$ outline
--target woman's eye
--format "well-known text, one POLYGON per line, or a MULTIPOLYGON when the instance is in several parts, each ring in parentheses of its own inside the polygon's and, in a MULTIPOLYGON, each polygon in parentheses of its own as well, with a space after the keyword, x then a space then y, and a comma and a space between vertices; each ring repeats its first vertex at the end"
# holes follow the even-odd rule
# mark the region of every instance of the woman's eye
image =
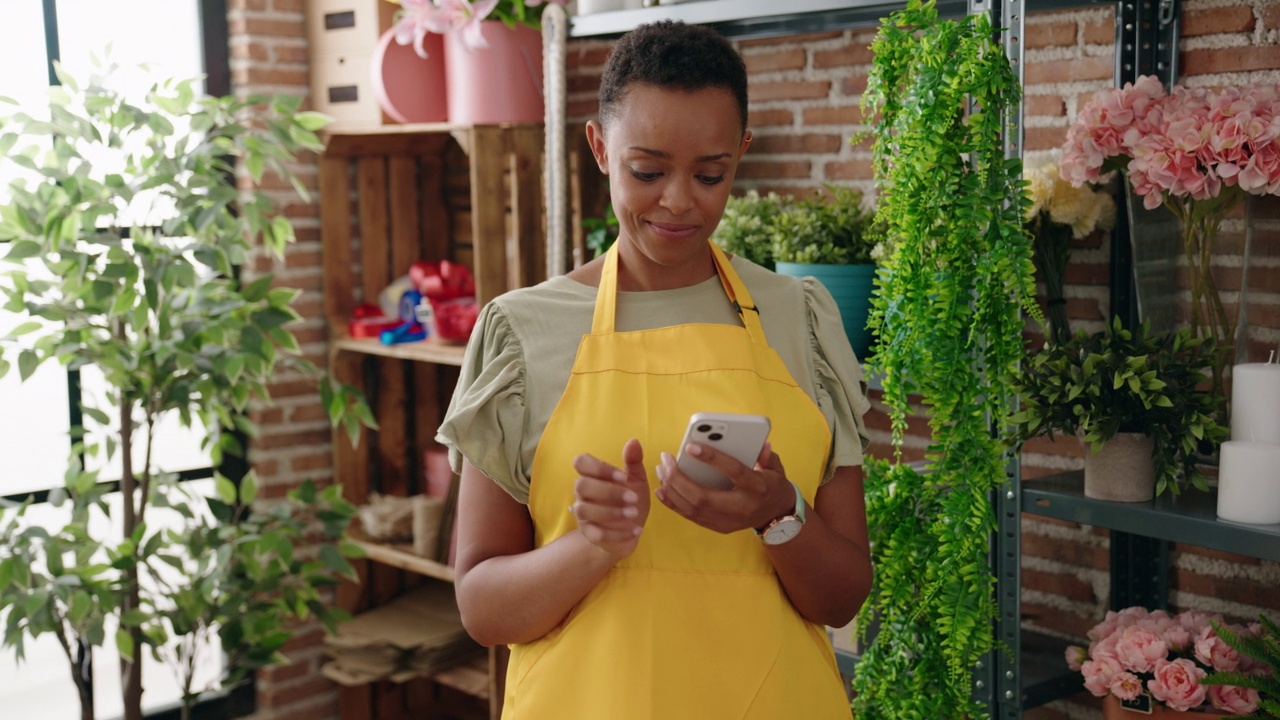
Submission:
POLYGON ((630 170, 631 174, 637 179, 643 182, 650 182, 659 178, 662 173, 654 172, 644 172, 637 170, 630 170))
POLYGON ((724 175, 711 176, 701 175, 696 178, 704 184, 710 186, 716 185, 724 181, 725 177, 724 175))

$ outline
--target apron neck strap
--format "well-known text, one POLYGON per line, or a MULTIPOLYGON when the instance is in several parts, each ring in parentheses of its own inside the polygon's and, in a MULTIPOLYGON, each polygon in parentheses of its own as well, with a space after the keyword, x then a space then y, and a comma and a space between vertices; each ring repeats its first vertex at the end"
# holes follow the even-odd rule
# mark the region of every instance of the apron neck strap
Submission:
MULTIPOLYGON (((727 256, 715 243, 708 241, 720 280, 730 302, 742 321, 744 327, 755 343, 768 345, 759 316, 759 311, 746 287, 733 269, 727 256)), ((616 241, 606 254, 595 305, 592 329, 593 334, 614 333, 617 304, 618 267, 618 244, 616 241)))

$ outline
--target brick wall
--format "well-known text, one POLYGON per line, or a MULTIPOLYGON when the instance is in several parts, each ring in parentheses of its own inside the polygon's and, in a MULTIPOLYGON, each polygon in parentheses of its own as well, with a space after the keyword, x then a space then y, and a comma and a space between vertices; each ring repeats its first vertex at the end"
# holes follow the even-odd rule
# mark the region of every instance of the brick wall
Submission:
MULTIPOLYGON (((279 497, 308 477, 322 486, 333 481, 329 426, 313 380, 293 374, 282 374, 271 388, 273 406, 253 414, 263 433, 253 444, 249 458, 260 479, 261 493, 266 500, 279 497)), ((232 81, 235 94, 268 93, 307 95, 310 87, 304 0, 228 0, 232 81)), ((274 273, 278 284, 303 291, 294 306, 305 319, 293 328, 307 358, 319 367, 326 366, 326 351, 321 290, 321 252, 317 206, 301 203, 289 184, 267 177, 261 187, 276 196, 279 211, 291 219, 297 234, 297 243, 290 247, 283 262, 262 254, 255 258, 249 273, 274 273)), ((258 674, 256 720, 325 720, 338 717, 337 689, 319 673, 323 655, 323 630, 313 625, 302 628, 285 650, 289 662, 258 674)), ((292 169, 313 196, 318 190, 318 169, 314 157, 301 157, 292 169)))
MULTIPOLYGON (((738 187, 802 194, 827 182, 845 183, 872 192, 869 150, 848 143, 862 116, 856 104, 865 87, 874 27, 738 43, 751 73, 750 123, 756 139, 742 169, 738 187)), ((1094 91, 1112 85, 1114 18, 1108 7, 1029 15, 1027 35, 1026 146, 1029 161, 1044 159, 1061 143, 1070 119, 1094 91)), ((1028 626, 1078 638, 1100 616, 1108 603, 1106 531, 1028 517, 1024 524, 1023 597, 1028 626)), ((1186 83, 1197 85, 1280 81, 1280 8, 1273 1, 1189 0, 1184 5, 1182 60, 1186 83)), ((308 93, 303 0, 229 0, 233 76, 236 92, 308 93)), ((256 416, 264 432, 250 455, 268 496, 277 496, 304 478, 331 481, 329 433, 312 384, 284 376, 272 391, 276 406, 256 416)), ((1178 546, 1172 576, 1174 606, 1219 611, 1241 620, 1262 611, 1280 614, 1280 565, 1178 546)), ((290 664, 260 674, 258 720, 337 718, 337 692, 318 674, 322 656, 320 632, 311 628, 289 648, 290 664)), ((320 289, 320 255, 317 208, 296 203, 286 188, 269 186, 287 200, 283 210, 295 222, 299 239, 283 263, 257 259, 254 270, 276 272, 281 284, 304 290, 297 307, 307 319, 295 329, 312 360, 323 367, 325 354, 320 289)), ((1259 350, 1280 340, 1280 230, 1278 202, 1261 203, 1257 213, 1271 219, 1257 223, 1249 305, 1251 347, 1259 350)), ((1077 243, 1067 276, 1069 308, 1079 327, 1096 328, 1107 315, 1109 238, 1098 234, 1077 243)), ((602 41, 574 41, 569 52, 571 116, 582 121, 594 114, 596 84, 610 44, 602 41)), ((1023 460, 1028 477, 1081 464, 1075 444, 1035 442, 1029 445, 1023 460)), ((1231 239, 1217 259, 1224 288, 1238 287, 1240 242, 1231 239)), ((1086 698, 1035 712, 1038 718, 1088 717, 1086 698)), ((869 422, 877 449, 883 453, 889 436, 881 407, 869 422)), ((309 158, 295 168, 308 188, 317 187, 315 163, 309 158)), ((919 449, 925 442, 917 433, 908 443, 919 449)))

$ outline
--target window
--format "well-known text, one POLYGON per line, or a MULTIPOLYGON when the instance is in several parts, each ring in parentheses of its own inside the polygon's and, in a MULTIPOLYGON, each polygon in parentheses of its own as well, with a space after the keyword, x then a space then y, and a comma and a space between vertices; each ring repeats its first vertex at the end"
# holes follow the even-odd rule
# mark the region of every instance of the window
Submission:
MULTIPOLYGON (((155 77, 206 75, 206 92, 223 95, 228 92, 226 0, 5 0, 4 21, 0 23, 0 94, 18 101, 29 112, 38 114, 51 81, 50 60, 57 59, 75 76, 84 77, 98 57, 107 57, 126 68, 147 64, 155 77)), ((48 362, 23 384, 15 368, 0 381, 0 497, 19 498, 34 494, 39 501, 61 482, 71 448, 70 427, 80 422, 79 401, 101 396, 106 389, 99 373, 91 367, 74 373, 48 362)), ((52 637, 28 645, 25 663, 17 665, 11 651, 0 651, 0 705, 13 717, 77 717, 79 702, 62 649, 52 637)), ((196 492, 210 492, 212 470, 208 453, 200 450, 201 431, 182 427, 176 418, 165 418, 157 434, 157 467, 193 480, 196 492)), ((97 717, 110 718, 122 713, 115 651, 99 649, 94 651, 94 698, 97 717)), ((144 665, 144 706, 150 711, 173 704, 181 695, 167 667, 151 661, 144 665)), ((125 92, 145 91, 150 78, 139 70, 116 76, 125 92)), ((27 516, 53 524, 65 520, 59 509, 37 504, 27 516)), ((24 319, 0 309, 0 336, 24 319)), ((117 481, 121 472, 119 460, 101 469, 104 478, 117 481)), ((0 204, 6 201, 6 187, 13 177, 0 175, 0 204)), ((217 676, 220 665, 211 662, 206 675, 217 676)), ((107 430, 87 423, 86 431, 91 434, 107 430)), ((102 533, 118 534, 118 530, 104 527, 102 533)))

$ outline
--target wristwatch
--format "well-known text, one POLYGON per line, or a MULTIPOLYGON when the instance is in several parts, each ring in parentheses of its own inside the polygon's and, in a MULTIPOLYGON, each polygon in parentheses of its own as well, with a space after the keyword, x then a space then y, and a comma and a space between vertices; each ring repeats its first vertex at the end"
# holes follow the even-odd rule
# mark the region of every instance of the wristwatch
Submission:
POLYGON ((794 538, 800 531, 805 521, 805 500, 798 486, 792 483, 796 496, 796 505, 793 513, 773 520, 763 528, 754 530, 758 536, 766 545, 779 545, 787 542, 794 538))

